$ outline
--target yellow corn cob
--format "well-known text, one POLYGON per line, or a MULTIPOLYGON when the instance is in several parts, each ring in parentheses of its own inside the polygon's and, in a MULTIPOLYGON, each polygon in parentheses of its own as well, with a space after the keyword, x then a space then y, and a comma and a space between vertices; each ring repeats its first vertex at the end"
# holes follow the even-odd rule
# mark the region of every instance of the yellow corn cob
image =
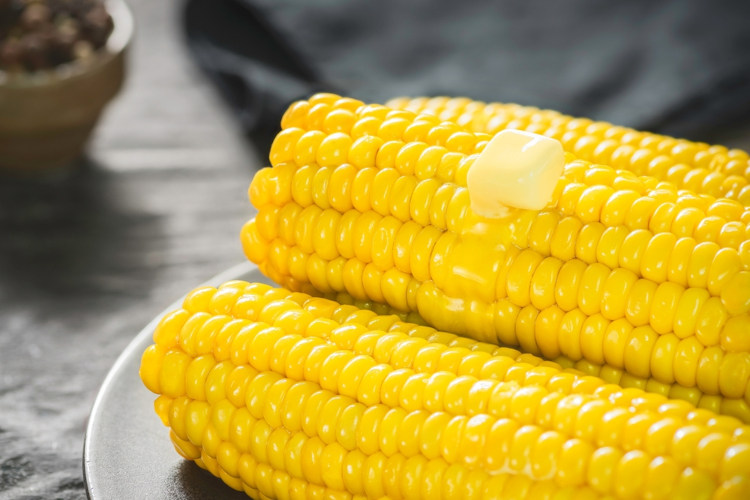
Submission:
MULTIPOLYGON (((509 357, 524 364, 514 369, 514 373, 519 377, 521 368, 531 384, 539 374, 532 366, 551 366, 565 368, 570 371, 599 378, 599 381, 589 377, 583 381, 573 383, 588 387, 598 388, 602 383, 615 384, 624 388, 636 388, 671 398, 686 401, 697 407, 735 417, 746 423, 750 423, 750 413, 744 400, 721 397, 702 393, 698 387, 686 388, 677 384, 666 384, 654 378, 643 378, 630 375, 620 369, 609 366, 601 366, 582 360, 575 363, 564 357, 560 357, 551 362, 530 354, 492 344, 471 341, 467 338, 445 333, 430 337, 431 341, 449 344, 458 343, 473 350, 491 352, 503 357, 509 357)), ((408 323, 396 322, 390 326, 390 331, 403 331, 408 323)), ((335 298, 342 303, 354 303, 348 295, 340 294, 335 298)), ((356 302, 357 306, 366 309, 371 309, 379 305, 367 302, 356 302)), ((467 373, 477 377, 487 376, 480 371, 467 373)), ((361 322, 355 317, 349 317, 347 321, 361 322)), ((385 329, 380 325, 365 325, 374 328, 385 329)), ((422 327, 424 332, 434 331, 428 327, 422 327)), ((492 378, 500 378, 500 374, 492 374, 492 378)), ((385 311, 381 314, 388 314, 393 311, 385 311)), ((393 315, 392 320, 397 321, 393 315)), ((413 315, 408 319, 414 319, 413 315)))
POLYGON ((154 334, 155 343, 144 353, 140 374, 147 388, 160 395, 154 404, 179 453, 215 474, 232 487, 257 498, 495 498, 669 498, 742 498, 750 492, 750 429, 739 421, 634 389, 623 390, 540 361, 539 366, 513 360, 510 349, 488 345, 335 302, 258 284, 230 282, 217 289, 201 288, 188 295, 181 309, 164 317, 154 334))
POLYGON ((577 498, 742 498, 750 489, 750 429, 739 421, 634 389, 625 390, 561 370, 550 363, 533 369, 506 356, 509 350, 472 341, 335 302, 257 284, 230 281, 219 289, 201 288, 188 295, 182 309, 165 316, 154 334, 155 343, 144 353, 140 374, 147 387, 160 396, 154 404, 178 451, 232 486, 258 498, 353 498, 528 498, 543 494, 573 495, 577 498))
MULTIPOLYGON (((388 364, 397 369, 412 369, 418 372, 448 371, 457 375, 483 379, 488 378, 518 383, 523 386, 546 385, 548 389, 563 393, 604 395, 617 390, 616 386, 594 377, 587 376, 573 369, 563 370, 560 365, 513 349, 475 341, 429 327, 406 322, 396 315, 379 315, 369 310, 299 293, 295 293, 259 284, 247 285, 239 282, 226 284, 219 293, 209 287, 193 291, 184 305, 189 310, 207 310, 214 313, 228 310, 221 303, 231 303, 243 294, 242 307, 253 304, 250 312, 235 306, 231 311, 242 318, 262 321, 287 331, 304 326, 311 318, 330 320, 315 322, 315 328, 307 328, 307 335, 320 337, 339 347, 352 350, 356 354, 372 356, 377 362, 388 364), (342 324, 359 327, 336 330, 342 324), (262 312, 257 309, 257 303, 264 304, 262 312), (422 349, 428 343, 441 344, 422 349), (263 296, 262 301, 250 296, 263 296)), ((630 390, 627 398, 620 396, 612 403, 638 410, 661 407, 663 413, 667 412, 664 404, 668 400, 662 395, 644 393, 630 390)), ((702 411, 691 415, 688 420, 695 421, 699 418, 711 427, 721 422, 712 412, 702 411)), ((693 408, 683 402, 667 411, 685 416, 693 408)), ((207 316, 201 314, 199 321, 207 320, 207 316)))
POLYGON ((384 303, 400 311, 417 313, 433 326, 493 343, 514 346, 611 381, 676 397, 750 421, 750 212, 735 201, 676 189, 673 184, 569 157, 552 202, 543 211, 517 210, 506 220, 483 219, 471 212, 466 184, 467 170, 490 136, 470 133, 453 123, 439 123, 436 118, 323 94, 291 106, 270 153, 272 168, 259 171, 249 190, 259 214, 242 229, 245 253, 271 278, 290 289, 384 303))
POLYGON ((563 115, 559 112, 512 104, 479 102, 464 98, 437 97, 433 98, 400 98, 389 101, 385 106, 421 113, 434 114, 442 120, 458 123, 472 131, 493 134, 503 129, 521 129, 555 138, 561 141, 565 149, 582 159, 596 163, 609 164, 615 168, 630 170, 640 175, 649 175, 672 183, 682 188, 737 200, 746 206, 750 204, 750 158, 746 152, 736 149, 730 150, 723 146, 700 143, 635 130, 606 123, 563 115))

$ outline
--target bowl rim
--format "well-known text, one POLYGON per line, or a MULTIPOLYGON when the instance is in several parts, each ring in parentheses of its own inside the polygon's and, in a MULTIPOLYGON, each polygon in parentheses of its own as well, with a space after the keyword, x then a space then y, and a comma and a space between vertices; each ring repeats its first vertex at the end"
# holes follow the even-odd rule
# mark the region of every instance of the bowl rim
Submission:
POLYGON ((107 9, 113 20, 113 30, 109 36, 105 45, 95 53, 94 57, 87 61, 73 61, 45 70, 9 77, 7 72, 0 70, 0 88, 18 88, 39 87, 81 76, 107 63, 126 50, 132 39, 134 28, 134 22, 132 13, 125 0, 104 0, 107 9))

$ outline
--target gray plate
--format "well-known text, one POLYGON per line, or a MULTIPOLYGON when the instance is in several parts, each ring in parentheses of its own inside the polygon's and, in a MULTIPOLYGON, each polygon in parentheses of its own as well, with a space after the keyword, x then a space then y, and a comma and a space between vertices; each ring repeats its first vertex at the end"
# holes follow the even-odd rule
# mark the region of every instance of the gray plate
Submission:
MULTIPOLYGON (((247 500, 247 496, 228 487, 219 480, 193 463, 182 459, 175 451, 168 436, 168 429, 162 425, 153 408, 154 395, 143 386, 138 373, 142 353, 152 342, 152 334, 161 314, 142 330, 121 354, 108 374, 94 403, 86 431, 83 455, 83 469, 88 497, 93 500, 145 500, 198 500, 206 499, 247 500)), ((206 284, 214 286, 226 281, 237 279, 270 283, 252 263, 243 263, 216 276, 206 284)), ((171 305, 165 312, 179 307, 181 300, 171 305)))

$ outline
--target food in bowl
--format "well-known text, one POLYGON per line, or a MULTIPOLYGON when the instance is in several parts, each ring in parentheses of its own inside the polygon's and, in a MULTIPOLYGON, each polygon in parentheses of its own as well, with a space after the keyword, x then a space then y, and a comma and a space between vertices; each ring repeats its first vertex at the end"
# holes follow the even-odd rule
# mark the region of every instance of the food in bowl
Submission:
POLYGON ((83 153, 89 137, 103 110, 121 88, 125 71, 125 53, 133 32, 132 16, 123 0, 109 0, 104 3, 92 0, 52 0, 45 2, 27 2, 16 0, 4 0, 1 6, 5 14, 0 29, 2 40, 0 47, 0 170, 17 174, 33 174, 71 166, 83 153))
POLYGON ((50 0, 42 1, 0 0, 0 71, 6 72, 6 78, 20 77, 24 74, 54 68, 60 65, 89 58, 104 46, 113 29, 113 20, 102 0, 50 0))

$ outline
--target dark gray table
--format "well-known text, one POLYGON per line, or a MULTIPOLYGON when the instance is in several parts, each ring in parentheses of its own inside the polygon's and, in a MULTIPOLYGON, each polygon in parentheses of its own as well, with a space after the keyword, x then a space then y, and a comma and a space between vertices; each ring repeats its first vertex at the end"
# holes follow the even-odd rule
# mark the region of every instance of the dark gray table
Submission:
POLYGON ((250 149, 208 82, 197 73, 185 52, 179 31, 180 1, 129 0, 136 22, 136 37, 130 53, 129 79, 123 92, 107 112, 92 143, 90 158, 75 172, 66 177, 32 181, 13 181, 0 177, 0 499, 85 499, 81 467, 82 441, 87 416, 102 380, 125 345, 161 310, 196 285, 244 259, 238 237, 240 225, 253 214, 245 193, 254 171, 266 160, 250 149))

